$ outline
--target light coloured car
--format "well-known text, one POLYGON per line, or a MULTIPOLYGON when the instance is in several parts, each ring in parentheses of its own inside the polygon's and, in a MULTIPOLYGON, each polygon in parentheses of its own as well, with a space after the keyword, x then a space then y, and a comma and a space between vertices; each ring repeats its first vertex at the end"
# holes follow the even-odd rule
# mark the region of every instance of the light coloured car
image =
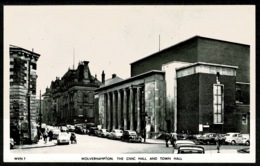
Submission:
POLYGON ((107 137, 108 133, 109 133, 108 130, 103 128, 103 129, 98 130, 100 131, 98 135, 98 136, 103 137, 107 137))
POLYGON ((122 135, 123 135, 123 131, 119 129, 113 129, 110 133, 111 135, 111 139, 121 139, 122 135))
POLYGON ((248 134, 242 134, 242 139, 243 137, 242 144, 249 146, 250 144, 250 135, 248 134))
POLYGON ((53 130, 52 128, 53 135, 52 139, 57 139, 58 136, 61 131, 59 130, 61 129, 55 128, 53 130))
POLYGON ((204 147, 197 145, 182 145, 184 146, 180 146, 178 149, 177 154, 204 154, 205 152, 205 151, 204 147))
POLYGON ((195 145, 195 143, 193 141, 189 140, 177 140, 174 146, 175 149, 177 149, 181 146, 183 146, 186 145, 184 146, 189 145, 195 145))
POLYGON ((70 134, 69 134, 66 132, 60 132, 57 139, 57 144, 69 144, 70 142, 70 134))
POLYGON ((230 133, 226 133, 225 138, 226 138, 225 141, 227 144, 235 145, 238 144, 242 144, 243 142, 243 138, 241 133, 233 132, 228 132, 230 133))

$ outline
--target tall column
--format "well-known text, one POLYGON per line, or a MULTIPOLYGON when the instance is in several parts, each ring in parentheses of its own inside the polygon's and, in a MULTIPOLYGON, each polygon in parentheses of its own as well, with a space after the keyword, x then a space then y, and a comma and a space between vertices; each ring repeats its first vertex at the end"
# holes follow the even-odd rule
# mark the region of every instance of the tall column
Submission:
POLYGON ((139 87, 137 87, 137 132, 140 133, 141 131, 141 114, 140 116, 141 106, 140 100, 141 94, 141 88, 139 87))
POLYGON ((130 87, 130 102, 129 100, 130 108, 130 130, 134 130, 134 118, 133 114, 134 110, 134 106, 133 103, 134 105, 133 100, 133 89, 134 88, 130 87))
POLYGON ((107 109, 108 117, 107 115, 108 119, 107 121, 108 125, 108 129, 110 132, 111 128, 111 103, 110 105, 111 99, 110 95, 108 92, 107 99, 107 109))
POLYGON ((123 98, 124 101, 123 106, 123 110, 124 124, 124 130, 127 130, 127 93, 126 89, 123 90, 124 94, 124 100, 123 98))
POLYGON ((104 127, 102 127, 107 129, 107 94, 104 94, 104 113, 103 111, 104 115, 103 117, 104 117, 103 121, 104 119, 103 123, 104 127))
POLYGON ((122 112, 121 107, 121 94, 119 89, 118 92, 118 100, 117 113, 117 117, 118 127, 119 129, 123 126, 120 125, 122 125, 121 118, 121 110, 122 112))
POLYGON ((113 121, 112 119, 113 125, 112 124, 114 130, 115 128, 116 130, 116 118, 117 120, 116 116, 117 118, 116 111, 116 104, 115 93, 117 92, 112 92, 112 102, 113 106, 112 104, 113 114, 113 121))

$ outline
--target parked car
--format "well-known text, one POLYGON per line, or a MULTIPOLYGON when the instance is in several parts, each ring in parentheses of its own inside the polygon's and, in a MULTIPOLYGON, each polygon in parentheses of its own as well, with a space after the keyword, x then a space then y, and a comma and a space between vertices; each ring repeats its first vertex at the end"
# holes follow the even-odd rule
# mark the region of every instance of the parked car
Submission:
POLYGON ((95 123, 86 123, 86 134, 89 134, 90 128, 95 127, 97 127, 95 123))
POLYGON ((85 131, 82 125, 75 125, 75 133, 82 134, 86 133, 85 132, 85 131))
POLYGON ((236 144, 241 144, 243 143, 243 139, 242 134, 234 132, 228 132, 230 133, 226 133, 225 138, 226 138, 225 141, 227 144, 235 145, 236 144))
POLYGON ((13 138, 10 138, 10 149, 13 149, 14 147, 14 145, 15 143, 13 138))
POLYGON ((68 131, 71 132, 75 132, 75 126, 71 125, 67 125, 68 131))
POLYGON ((250 144, 250 135, 248 134, 242 134, 242 139, 243 137, 242 143, 245 145, 249 146, 250 144))
POLYGON ((68 130, 67 126, 61 126, 60 129, 61 132, 68 132, 68 130))
POLYGON ((122 135, 123 135, 123 131, 119 129, 115 129, 111 131, 110 136, 111 134, 111 139, 121 139, 122 135))
POLYGON ((109 139, 112 139, 112 135, 111 132, 108 132, 106 137, 109 139))
POLYGON ((195 145, 195 143, 193 141, 189 140, 177 140, 174 146, 175 149, 177 149, 181 146, 186 145, 195 145))
POLYGON ((141 142, 142 141, 142 137, 137 135, 138 134, 134 131, 128 130, 127 130, 123 131, 123 133, 122 138, 121 136, 122 141, 135 142, 141 142))
POLYGON ((193 138, 196 139, 197 139, 203 135, 201 134, 193 134, 193 138))
POLYGON ((66 132, 60 132, 57 138, 57 144, 69 144, 70 140, 70 134, 69 134, 66 132))
POLYGON ((216 144, 216 139, 215 141, 216 133, 206 133, 201 136, 196 139, 198 140, 200 144, 216 144))
POLYGON ((52 129, 53 135, 52 139, 57 139, 60 132, 61 132, 60 129, 54 128, 52 129))
POLYGON ((103 137, 107 137, 108 133, 108 130, 106 129, 101 129, 98 131, 100 131, 98 135, 98 136, 103 137))
POLYGON ((177 139, 180 140, 186 140, 188 136, 187 134, 181 133, 177 133, 177 139))
POLYGON ((183 145, 179 147, 177 153, 178 154, 204 154, 205 152, 205 151, 204 147, 196 145, 183 145))
POLYGON ((97 130, 99 129, 96 127, 90 127, 88 130, 88 135, 95 135, 97 130))
POLYGON ((238 149, 237 152, 240 153, 250 153, 250 148, 241 148, 243 149, 238 149))

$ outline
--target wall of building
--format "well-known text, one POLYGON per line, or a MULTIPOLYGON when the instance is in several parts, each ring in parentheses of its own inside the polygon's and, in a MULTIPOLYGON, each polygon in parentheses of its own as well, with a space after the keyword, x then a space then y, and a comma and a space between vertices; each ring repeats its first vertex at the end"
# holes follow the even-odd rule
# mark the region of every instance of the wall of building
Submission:
POLYGON ((198 60, 199 62, 203 62, 221 64, 236 66, 238 66, 237 73, 236 77, 237 75, 236 81, 239 82, 245 82, 249 83, 250 81, 250 48, 248 45, 236 44, 238 43, 225 42, 218 40, 203 38, 198 38, 198 60))
POLYGON ((177 132, 179 133, 184 132, 186 133, 188 131, 194 133, 198 133, 199 127, 199 125, 198 127, 200 117, 199 110, 200 106, 199 105, 199 76, 198 74, 194 74, 189 76, 183 77, 177 79, 177 87, 178 85, 177 92, 177 121, 177 132))
POLYGON ((230 128, 234 126, 230 120, 230 117, 234 118, 234 116, 236 116, 234 112, 235 108, 235 83, 236 79, 235 76, 224 76, 222 75, 219 80, 221 85, 222 83, 224 86, 224 124, 214 124, 213 121, 213 84, 216 84, 216 75, 212 74, 199 74, 199 96, 200 118, 199 124, 205 125, 208 124, 210 128, 204 128, 205 131, 215 132, 219 132, 223 133, 230 132, 230 128))
POLYGON ((132 63, 131 66, 131 77, 147 72, 153 70, 161 70, 163 64, 165 64, 173 61, 192 62, 190 63, 197 62, 197 43, 196 39, 192 39, 190 40, 184 42, 186 43, 183 42, 171 47, 154 54, 145 58, 132 63))

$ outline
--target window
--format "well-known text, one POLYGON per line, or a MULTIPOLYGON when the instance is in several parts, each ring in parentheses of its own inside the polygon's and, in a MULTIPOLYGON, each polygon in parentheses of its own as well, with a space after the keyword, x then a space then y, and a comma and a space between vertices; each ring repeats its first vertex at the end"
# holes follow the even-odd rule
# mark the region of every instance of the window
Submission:
POLYGON ((237 103, 241 103, 242 101, 242 92, 240 88, 236 88, 236 101, 237 103))
POLYGON ((245 125, 247 124, 247 115, 245 114, 243 115, 242 116, 242 124, 245 125))
POLYGON ((224 93, 222 92, 224 92, 223 88, 224 90, 224 85, 220 84, 214 84, 213 87, 213 96, 214 94, 213 99, 213 120, 214 124, 222 124, 224 123, 223 119, 224 115, 224 93))

